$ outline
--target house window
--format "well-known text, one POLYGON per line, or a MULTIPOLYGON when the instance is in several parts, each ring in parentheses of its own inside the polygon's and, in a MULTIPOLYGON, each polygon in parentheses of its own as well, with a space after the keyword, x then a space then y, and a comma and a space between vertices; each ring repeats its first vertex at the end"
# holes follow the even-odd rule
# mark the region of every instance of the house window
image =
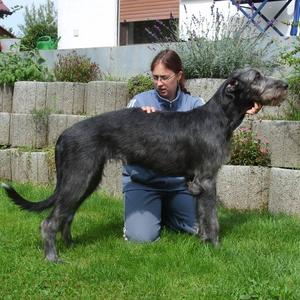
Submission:
POLYGON ((169 41, 176 41, 177 37, 176 30, 178 26, 179 14, 179 0, 134 0, 119 0, 120 17, 119 15, 120 23, 120 35, 119 44, 121 45, 169 41))
POLYGON ((171 19, 167 20, 144 21, 128 22, 124 22, 120 23, 120 39, 119 44, 121 45, 140 44, 144 43, 161 42, 174 42, 178 41, 178 19, 171 19))

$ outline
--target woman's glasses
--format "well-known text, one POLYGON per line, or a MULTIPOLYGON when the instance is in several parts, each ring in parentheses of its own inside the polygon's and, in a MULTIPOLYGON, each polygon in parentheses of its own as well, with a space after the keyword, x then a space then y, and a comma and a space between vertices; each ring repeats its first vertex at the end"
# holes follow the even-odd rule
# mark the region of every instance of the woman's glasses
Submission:
POLYGON ((175 72, 174 74, 169 76, 165 75, 152 75, 152 79, 155 81, 167 82, 168 81, 174 77, 175 76, 176 76, 175 72))

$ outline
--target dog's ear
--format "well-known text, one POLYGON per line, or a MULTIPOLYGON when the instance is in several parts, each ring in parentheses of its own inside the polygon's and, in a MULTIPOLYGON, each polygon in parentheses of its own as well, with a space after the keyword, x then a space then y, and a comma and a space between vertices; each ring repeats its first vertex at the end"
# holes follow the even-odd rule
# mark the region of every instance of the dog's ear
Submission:
POLYGON ((235 91, 238 86, 238 80, 234 79, 230 79, 228 82, 227 86, 226 87, 226 93, 231 93, 235 91))

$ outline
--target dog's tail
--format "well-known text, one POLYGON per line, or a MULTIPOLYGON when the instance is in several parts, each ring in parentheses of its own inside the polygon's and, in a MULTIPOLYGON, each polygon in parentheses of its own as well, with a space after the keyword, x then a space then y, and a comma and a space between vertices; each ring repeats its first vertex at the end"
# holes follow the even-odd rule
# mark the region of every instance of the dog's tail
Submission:
POLYGON ((19 194, 10 186, 4 183, 0 183, 0 187, 4 188, 5 191, 8 196, 13 202, 24 210, 38 212, 40 212, 50 207, 54 204, 56 200, 56 196, 55 193, 48 198, 42 201, 38 202, 32 202, 25 199, 19 194))

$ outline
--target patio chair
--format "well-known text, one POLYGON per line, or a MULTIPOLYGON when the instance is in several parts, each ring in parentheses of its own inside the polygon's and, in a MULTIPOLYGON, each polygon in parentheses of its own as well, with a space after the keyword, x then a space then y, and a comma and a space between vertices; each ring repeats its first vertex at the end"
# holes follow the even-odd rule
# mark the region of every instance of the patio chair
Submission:
MULTIPOLYGON (((285 36, 276 26, 277 19, 288 6, 292 0, 283 1, 281 0, 230 0, 232 4, 236 6, 239 11, 248 19, 247 24, 251 22, 256 26, 261 33, 266 32, 271 27, 275 32, 281 36, 285 36), (270 19, 263 14, 262 10, 268 2, 274 2, 276 1, 284 2, 280 9, 276 13, 273 18, 270 19), (261 25, 258 18, 262 18, 266 22, 266 26, 261 25), (256 7, 255 3, 259 4, 256 7), (248 6, 243 6, 246 4, 248 6)), ((295 0, 294 16, 293 20, 292 27, 290 34, 293 35, 297 35, 298 24, 299 20, 300 6, 300 0, 295 0)))

